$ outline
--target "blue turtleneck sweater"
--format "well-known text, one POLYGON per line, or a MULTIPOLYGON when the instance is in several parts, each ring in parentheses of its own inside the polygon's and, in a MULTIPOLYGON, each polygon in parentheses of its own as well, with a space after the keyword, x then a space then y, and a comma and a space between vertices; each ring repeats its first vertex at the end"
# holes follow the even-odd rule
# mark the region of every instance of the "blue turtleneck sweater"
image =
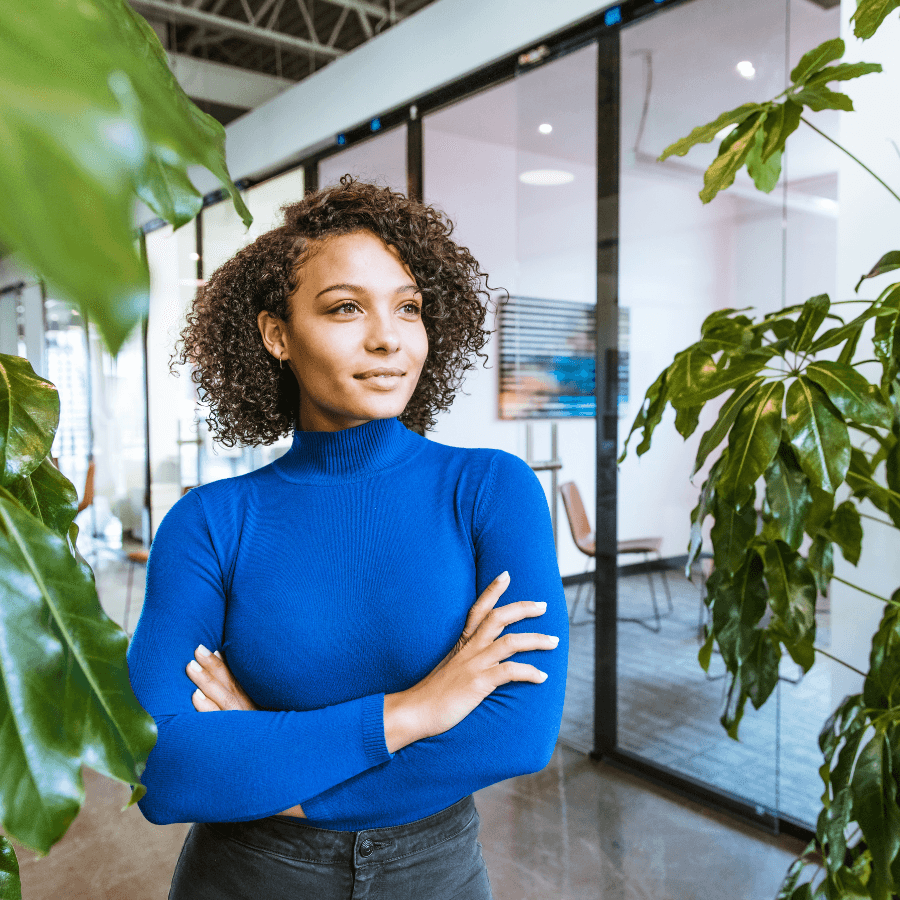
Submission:
POLYGON ((522 459, 501 450, 456 448, 427 440, 390 417, 336 432, 294 432, 292 446, 282 457, 255 472, 198 486, 179 499, 160 523, 149 554, 145 602, 127 654, 132 689, 158 726, 158 737, 141 778, 148 791, 137 805, 151 823, 241 821, 265 818, 301 803, 311 825, 336 830, 361 830, 407 823, 438 812, 478 789, 547 766, 559 732, 567 674, 568 620, 546 498, 536 475, 522 459), (511 682, 499 687, 454 728, 389 753, 384 739, 384 694, 405 690, 424 678, 457 642, 476 597, 505 569, 512 579, 496 606, 522 600, 547 601, 546 613, 508 625, 505 632, 538 632, 560 636, 557 649, 519 652, 510 659, 531 663, 549 674, 545 683, 511 682), (199 643, 219 652, 259 710, 196 712, 190 699, 195 687, 184 671, 199 643))

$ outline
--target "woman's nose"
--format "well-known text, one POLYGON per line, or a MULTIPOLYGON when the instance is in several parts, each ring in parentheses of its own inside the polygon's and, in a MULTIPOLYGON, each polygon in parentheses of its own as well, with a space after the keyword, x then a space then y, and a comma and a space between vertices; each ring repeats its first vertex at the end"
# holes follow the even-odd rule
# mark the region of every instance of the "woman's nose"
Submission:
POLYGON ((398 350, 400 341, 396 323, 389 314, 380 314, 376 313, 370 319, 367 339, 368 349, 386 349, 393 351, 398 350))

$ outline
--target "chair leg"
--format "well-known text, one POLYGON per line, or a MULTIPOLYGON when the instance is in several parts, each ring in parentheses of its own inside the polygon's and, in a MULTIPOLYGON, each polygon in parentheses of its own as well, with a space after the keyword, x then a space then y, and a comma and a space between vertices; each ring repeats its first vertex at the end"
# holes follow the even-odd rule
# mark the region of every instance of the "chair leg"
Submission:
MULTIPOLYGON (((569 617, 569 624, 574 624, 575 615, 580 597, 583 584, 583 580, 579 580, 578 586, 575 599, 569 617)), ((593 557, 588 556, 583 574, 586 574, 590 566, 591 558, 593 557)), ((587 607, 588 614, 592 612, 591 607, 587 607)))
POLYGON ((667 599, 668 609, 669 613, 674 612, 673 604, 668 579, 666 575, 666 570, 662 563, 662 559, 660 551, 657 550, 656 553, 659 569, 667 599))

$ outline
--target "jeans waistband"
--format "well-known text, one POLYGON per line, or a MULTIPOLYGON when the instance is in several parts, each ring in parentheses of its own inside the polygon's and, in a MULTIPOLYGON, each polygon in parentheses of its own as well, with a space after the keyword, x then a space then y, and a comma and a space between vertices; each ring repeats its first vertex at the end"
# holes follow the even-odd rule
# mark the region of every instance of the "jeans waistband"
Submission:
POLYGON ((205 823, 206 827, 221 836, 267 853, 324 864, 369 863, 393 859, 418 852, 448 840, 463 830, 476 814, 474 796, 468 795, 445 809, 424 818, 400 825, 369 829, 357 832, 329 830, 307 824, 300 818, 276 816, 245 822, 205 823))

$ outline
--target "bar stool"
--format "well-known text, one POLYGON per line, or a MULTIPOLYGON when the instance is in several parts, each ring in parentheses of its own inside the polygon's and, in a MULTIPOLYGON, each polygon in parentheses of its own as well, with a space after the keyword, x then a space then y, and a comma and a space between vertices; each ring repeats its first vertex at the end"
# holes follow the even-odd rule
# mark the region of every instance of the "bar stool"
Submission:
MULTIPOLYGON (((576 545, 588 558, 585 572, 590 564, 590 559, 596 556, 595 533, 591 529, 581 496, 575 483, 570 481, 559 486, 573 539, 576 545)), ((657 634, 661 629, 661 619, 650 567, 650 554, 656 554, 658 565, 662 562, 660 551, 662 541, 662 537, 650 537, 617 542, 617 553, 624 554, 644 553, 653 610, 653 617, 616 617, 617 621, 634 622, 657 634), (651 618, 655 625, 647 624, 651 618)), ((664 570, 661 574, 668 603, 668 615, 674 611, 669 585, 664 570)), ((579 583, 575 601, 569 617, 570 625, 574 620, 574 616, 580 596, 581 582, 579 583)), ((595 612, 594 607, 589 605, 586 610, 591 616, 595 612)))

